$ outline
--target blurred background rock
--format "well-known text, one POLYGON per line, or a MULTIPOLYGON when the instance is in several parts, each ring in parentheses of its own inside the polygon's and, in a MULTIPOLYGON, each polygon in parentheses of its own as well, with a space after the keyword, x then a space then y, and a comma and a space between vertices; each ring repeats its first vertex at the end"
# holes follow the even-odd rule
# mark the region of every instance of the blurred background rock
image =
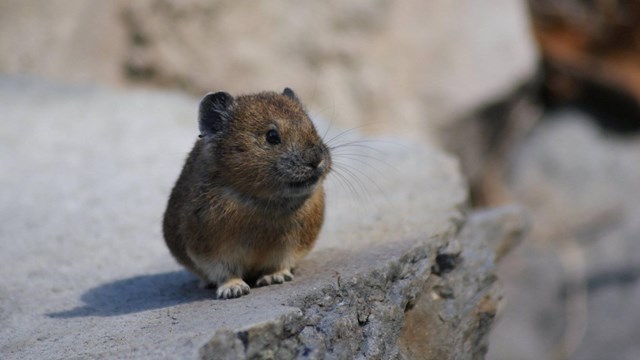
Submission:
POLYGON ((311 113, 344 128, 361 127, 362 131, 405 136, 422 141, 437 142, 460 156, 462 168, 470 180, 473 206, 489 206, 519 201, 531 210, 534 220, 533 236, 502 261, 501 276, 506 286, 506 298, 490 343, 488 359, 640 359, 640 347, 640 191, 640 104, 640 0, 539 0, 327 1, 323 2, 167 0, 108 1, 88 0, 0 0, 0 73, 27 74, 73 83, 97 83, 117 87, 152 87, 179 90, 197 96, 217 90, 241 93, 291 86, 308 105, 311 113))
POLYGON ((415 138, 425 138, 455 114, 460 115, 512 86, 513 80, 529 76, 535 64, 535 52, 527 26, 525 7, 521 2, 510 0, 493 0, 481 3, 471 0, 402 1, 378 0, 303 2, 278 1, 140 0, 135 1, 61 0, 1 0, 0 8, 0 72, 30 73, 73 82, 96 82, 122 86, 145 85, 184 90, 198 96, 218 88, 237 94, 291 86, 317 115, 344 127, 367 125, 364 130, 392 132, 415 138))
POLYGON ((637 190, 640 178, 640 1, 597 0, 593 1, 569 0, 558 1, 530 0, 528 4, 532 31, 539 50, 539 59, 536 74, 506 95, 482 106, 476 111, 451 124, 443 139, 446 146, 459 155, 471 186, 472 198, 476 206, 491 206, 513 201, 523 203, 531 212, 534 220, 533 235, 502 262, 500 276, 507 287, 501 318, 493 332, 488 359, 640 359, 640 255, 640 198, 637 190))

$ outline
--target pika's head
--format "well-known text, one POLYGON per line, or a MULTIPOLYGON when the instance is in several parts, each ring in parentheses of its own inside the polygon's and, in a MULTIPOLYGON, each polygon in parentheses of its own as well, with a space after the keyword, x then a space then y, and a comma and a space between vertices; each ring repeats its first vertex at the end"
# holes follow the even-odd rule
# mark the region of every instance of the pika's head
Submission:
POLYGON ((216 175, 231 190, 243 195, 268 201, 286 198, 296 198, 307 197, 316 190, 331 169, 331 156, 328 148, 323 142, 298 98, 291 89, 287 88, 282 93, 270 92, 234 97, 225 92, 211 93, 206 95, 201 102, 199 113, 199 124, 205 156, 212 157, 216 175))

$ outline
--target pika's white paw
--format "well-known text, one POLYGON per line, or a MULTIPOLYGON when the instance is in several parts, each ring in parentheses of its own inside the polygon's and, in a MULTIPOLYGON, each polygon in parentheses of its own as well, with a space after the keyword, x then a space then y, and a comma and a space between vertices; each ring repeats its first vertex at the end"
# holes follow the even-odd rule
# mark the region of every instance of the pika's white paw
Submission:
POLYGON ((237 278, 233 278, 222 284, 217 288, 216 294, 218 299, 224 299, 237 298, 247 294, 250 292, 250 287, 241 279, 237 278))
POLYGON ((273 284, 280 284, 286 282, 284 281, 289 281, 293 280, 294 276, 289 269, 284 269, 286 270, 281 270, 272 274, 265 275, 258 279, 255 286, 265 286, 273 284))

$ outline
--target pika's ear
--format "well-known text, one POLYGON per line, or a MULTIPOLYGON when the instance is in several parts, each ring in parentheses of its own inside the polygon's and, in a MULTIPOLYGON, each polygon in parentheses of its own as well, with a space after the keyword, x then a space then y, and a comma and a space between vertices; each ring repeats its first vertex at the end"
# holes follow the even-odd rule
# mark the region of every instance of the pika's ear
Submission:
POLYGON ((225 92, 219 92, 215 93, 209 93, 201 100, 199 108, 199 119, 198 119, 201 136, 213 135, 223 130, 226 126, 229 120, 231 108, 234 102, 234 98, 229 94, 225 92))
POLYGON ((296 95, 293 90, 288 87, 286 87, 283 92, 282 94, 298 102, 300 102, 300 101, 296 95))

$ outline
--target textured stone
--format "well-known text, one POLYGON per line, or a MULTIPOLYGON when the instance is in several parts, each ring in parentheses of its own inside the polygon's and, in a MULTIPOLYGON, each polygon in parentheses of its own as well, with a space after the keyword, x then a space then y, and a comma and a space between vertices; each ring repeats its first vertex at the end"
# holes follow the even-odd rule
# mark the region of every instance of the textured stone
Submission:
MULTIPOLYGON (((435 291, 443 298, 456 297, 454 302, 440 302, 438 313, 448 326, 458 319, 467 333, 457 335, 464 341, 448 344, 451 351, 483 352, 495 301, 491 259, 482 230, 470 238, 464 226, 457 245, 454 239, 465 222, 466 189, 454 160, 436 149, 392 139, 362 139, 352 132, 326 135, 331 144, 352 144, 334 150, 335 164, 342 163, 327 183, 327 220, 316 248, 298 267, 294 282, 254 289, 247 297, 227 301, 215 300, 212 290, 198 289, 196 278, 180 268, 171 258, 162 240, 160 221, 168 193, 196 134, 196 100, 171 93, 136 91, 122 92, 93 87, 70 87, 26 78, 0 77, 0 108, 4 109, 0 135, 0 163, 4 176, 0 178, 0 274, 0 357, 4 359, 96 357, 105 358, 222 358, 226 359, 311 358, 396 358, 409 356, 397 343, 407 332, 405 311, 435 291), (460 308, 457 299, 471 299, 472 309, 460 308), (477 291, 487 295, 487 300, 471 296, 477 291), (441 280, 431 274, 436 265, 441 280)), ((415 340, 425 337, 415 325, 410 332, 415 340)), ((414 348, 410 339, 401 340, 403 348, 414 348)), ((469 221, 470 229, 479 228, 473 219, 469 221)))
POLYGON ((408 309, 405 318, 405 323, 398 343, 404 358, 421 359, 482 359, 487 351, 487 339, 490 327, 496 314, 502 292, 493 271, 495 252, 486 241, 521 238, 524 232, 526 217, 520 208, 505 208, 483 211, 471 215, 456 240, 441 252, 457 259, 457 265, 446 272, 429 278, 419 293, 420 297, 408 309), (519 227, 513 227, 515 218, 519 219, 519 227), (454 249, 462 249, 459 253, 454 249))

